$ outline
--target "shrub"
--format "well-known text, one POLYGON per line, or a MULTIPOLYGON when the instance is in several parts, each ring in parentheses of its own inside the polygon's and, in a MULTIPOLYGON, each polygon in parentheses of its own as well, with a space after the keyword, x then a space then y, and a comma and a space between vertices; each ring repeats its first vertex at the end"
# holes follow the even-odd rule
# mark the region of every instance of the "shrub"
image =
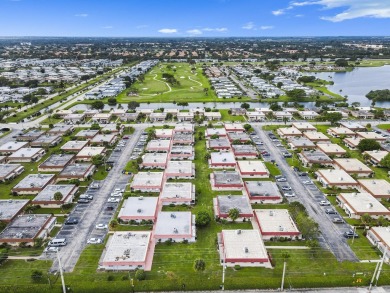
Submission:
POLYGON ((138 269, 135 274, 135 278, 139 281, 145 280, 146 276, 145 272, 143 271, 145 270, 139 269, 138 269))
POLYGON ((107 281, 114 281, 115 279, 116 278, 112 275, 110 275, 107 277, 107 281))
POLYGON ((32 272, 31 277, 32 281, 35 282, 39 282, 41 279, 42 281, 43 275, 42 271, 36 270, 32 272))
POLYGON ((239 265, 235 265, 234 268, 236 270, 240 270, 241 268, 241 266, 239 265))

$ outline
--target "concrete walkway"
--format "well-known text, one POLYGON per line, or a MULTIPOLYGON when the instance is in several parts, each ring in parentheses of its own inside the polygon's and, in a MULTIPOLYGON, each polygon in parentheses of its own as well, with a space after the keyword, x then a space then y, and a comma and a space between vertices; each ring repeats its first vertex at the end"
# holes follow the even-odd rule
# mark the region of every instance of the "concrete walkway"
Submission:
POLYGON ((268 249, 293 249, 300 250, 298 249, 304 250, 309 249, 309 247, 305 246, 264 246, 268 249))

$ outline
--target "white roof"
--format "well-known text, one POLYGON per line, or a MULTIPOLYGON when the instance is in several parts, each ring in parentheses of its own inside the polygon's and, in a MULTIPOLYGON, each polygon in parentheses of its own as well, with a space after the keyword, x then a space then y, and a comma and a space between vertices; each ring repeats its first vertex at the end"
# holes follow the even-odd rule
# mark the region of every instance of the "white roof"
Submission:
POLYGON ((357 183, 348 173, 343 170, 324 169, 316 171, 319 175, 327 181, 327 183, 332 184, 355 184, 357 183))
POLYGON ((258 160, 244 160, 240 161, 237 161, 240 171, 244 173, 251 172, 260 172, 269 173, 267 168, 263 162, 258 160))
POLYGON ((337 135, 353 135, 355 134, 354 131, 351 130, 347 128, 343 127, 332 127, 334 128, 329 128, 328 131, 331 132, 335 133, 337 135))
POLYGON ((160 186, 163 179, 163 172, 140 172, 136 174, 135 174, 133 178, 132 186, 141 186, 139 185, 146 186, 160 186))
POLYGON ((294 127, 285 127, 283 128, 278 128, 278 132, 282 134, 283 135, 302 135, 301 131, 297 129, 294 127))
POLYGON ((374 197, 368 193, 341 193, 339 196, 341 200, 345 202, 354 212, 359 214, 370 213, 386 213, 390 214, 390 211, 384 206, 374 197))
POLYGON ((211 155, 211 162, 214 164, 223 164, 234 163, 236 162, 235 157, 233 153, 229 151, 230 152, 212 152, 211 155))
POLYGON ((105 149, 104 147, 84 147, 83 149, 79 151, 79 153, 75 156, 80 157, 90 157, 104 153, 105 149))
POLYGON ((147 150, 154 149, 166 149, 168 150, 170 146, 171 142, 170 140, 151 140, 147 145, 147 150))
POLYGON ((226 136, 226 129, 224 128, 207 128, 206 131, 206 136, 214 136, 212 135, 226 136))
POLYGON ((166 182, 163 187, 160 197, 162 199, 193 199, 194 195, 194 185, 190 182, 166 182))
POLYGON ((315 131, 307 131, 309 132, 304 132, 304 136, 311 140, 329 140, 329 139, 324 133, 315 131))
POLYGON ((372 172, 372 170, 358 159, 350 158, 340 158, 338 159, 334 159, 334 161, 339 167, 347 172, 372 172))
POLYGON ((373 151, 365 151, 364 153, 368 155, 377 161, 381 161, 388 153, 388 151, 375 150, 373 151))
MULTIPOLYGON (((317 129, 310 123, 306 122, 296 122, 292 123, 292 126, 299 130, 313 130, 317 129)), ((304 111, 307 112, 312 112, 316 115, 318 115, 318 114, 312 111, 304 111)), ((310 115, 307 113, 305 113, 305 115, 310 115)))
POLYGON ((383 179, 359 179, 358 181, 361 186, 374 196, 383 196, 390 197, 390 184, 387 180, 383 179))
POLYGON ((376 233, 381 239, 382 243, 388 247, 390 247, 390 228, 388 227, 372 227, 370 230, 376 233))
POLYGON ((155 131, 156 137, 160 137, 171 136, 173 135, 173 129, 156 129, 155 131))
POLYGON ((276 232, 274 233, 283 232, 299 232, 299 231, 289 213, 287 209, 256 209, 254 211, 261 229, 261 233, 269 233, 276 232))
POLYGON ((157 207, 158 197, 145 197, 141 196, 139 197, 128 197, 124 202, 119 212, 118 218, 127 217, 152 217, 155 215, 157 207))
POLYGON ((227 259, 264 259, 268 258, 267 252, 265 248, 264 243, 262 239, 258 230, 222 230, 223 241, 225 257, 227 259))
POLYGON ((187 235, 192 234, 192 216, 191 212, 159 212, 157 218, 155 226, 155 230, 154 234, 158 237, 157 235, 162 236, 167 235, 165 236, 174 235, 187 235))
POLYGON ((23 157, 30 158, 32 157, 43 150, 42 148, 21 148, 9 156, 9 158, 16 158, 23 157))
POLYGON ((0 150, 3 152, 10 152, 18 150, 23 147, 27 145, 29 143, 27 142, 20 142, 14 141, 10 141, 0 146, 0 150))
POLYGON ((143 164, 166 164, 168 156, 168 154, 166 153, 147 153, 142 157, 143 161, 143 164))
POLYGON ((145 262, 149 246, 151 236, 151 232, 139 231, 134 231, 130 232, 116 232, 110 237, 106 247, 103 259, 103 263, 110 262, 118 263, 118 265, 121 265, 121 262, 145 262))
POLYGON ((81 149, 88 144, 88 141, 68 141, 60 148, 63 149, 72 149, 76 150, 81 149))
POLYGON ((178 173, 182 173, 186 174, 191 173, 192 175, 194 168, 194 164, 191 162, 193 161, 168 161, 167 166, 165 171, 167 174, 178 173))
POLYGON ((360 137, 361 137, 365 139, 384 140, 386 140, 386 138, 380 134, 378 134, 374 132, 356 132, 356 134, 360 137))
POLYGON ((329 143, 325 142, 327 143, 318 143, 316 147, 322 151, 327 154, 330 153, 339 153, 341 154, 346 153, 346 150, 345 150, 340 146, 337 144, 329 143))

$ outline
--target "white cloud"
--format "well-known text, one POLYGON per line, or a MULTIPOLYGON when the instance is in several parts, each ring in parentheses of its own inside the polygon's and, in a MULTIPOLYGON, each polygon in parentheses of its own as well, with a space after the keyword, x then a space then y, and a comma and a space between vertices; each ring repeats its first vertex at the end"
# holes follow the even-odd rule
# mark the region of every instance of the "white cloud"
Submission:
POLYGON ((285 14, 285 9, 280 9, 278 10, 272 11, 272 14, 276 16, 279 16, 285 14))
POLYGON ((112 26, 104 26, 101 28, 106 29, 111 29, 114 27, 112 26))
POLYGON ((186 32, 191 35, 201 35, 202 33, 202 31, 198 29, 190 29, 192 30, 187 30, 186 32))
POLYGON ((178 30, 176 29, 166 28, 165 28, 158 30, 159 33, 168 34, 173 34, 178 32, 178 30))
POLYGON ((219 32, 227 32, 228 30, 228 29, 224 27, 218 28, 211 28, 207 27, 202 29, 204 31, 210 32, 214 31, 219 32))
POLYGON ((244 29, 251 30, 255 28, 255 24, 253 22, 250 22, 246 23, 243 27, 242 25, 242 29, 244 29))
POLYGON ((274 28, 274 26, 267 26, 263 25, 265 26, 260 26, 260 29, 263 30, 269 30, 274 28))
POLYGON ((82 13, 80 14, 76 14, 73 16, 80 17, 88 17, 88 14, 86 13, 82 13))
POLYGON ((358 18, 362 18, 366 17, 371 18, 390 18, 390 0, 308 0, 306 1, 296 1, 292 2, 288 8, 293 7, 300 7, 304 6, 315 5, 322 6, 323 10, 342 9, 343 11, 334 15, 330 16, 322 16, 321 19, 336 22, 358 18))

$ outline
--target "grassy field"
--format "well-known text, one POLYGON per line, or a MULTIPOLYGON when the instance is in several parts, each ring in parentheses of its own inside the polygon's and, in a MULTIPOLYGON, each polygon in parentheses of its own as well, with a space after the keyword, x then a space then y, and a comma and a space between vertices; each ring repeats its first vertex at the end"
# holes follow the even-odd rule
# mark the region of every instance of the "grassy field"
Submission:
POLYGON ((117 97, 118 103, 127 103, 131 101, 160 103, 165 102, 207 102, 226 101, 233 102, 251 100, 248 98, 235 98, 223 100, 216 97, 215 92, 211 88, 208 78, 203 75, 201 65, 194 67, 188 63, 161 63, 155 67, 145 75, 145 79, 143 82, 137 81, 130 89, 123 92, 117 97), (181 83, 178 85, 172 85, 166 82, 162 77, 162 73, 168 73, 174 75, 175 79, 181 83), (139 96, 127 96, 128 92, 134 90, 138 91, 139 96), (204 91, 205 87, 209 89, 207 93, 204 91), (195 70, 191 70, 191 68, 195 68, 195 70))

